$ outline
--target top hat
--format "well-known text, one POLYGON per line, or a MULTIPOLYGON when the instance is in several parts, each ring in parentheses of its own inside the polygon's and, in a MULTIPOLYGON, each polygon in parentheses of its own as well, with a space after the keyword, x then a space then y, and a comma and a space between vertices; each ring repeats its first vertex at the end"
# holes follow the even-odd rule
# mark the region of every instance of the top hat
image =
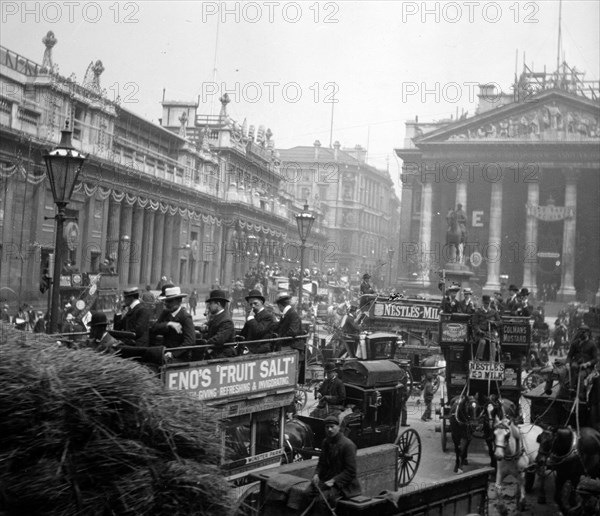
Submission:
POLYGON ((464 288, 463 290, 463 294, 465 295, 467 294, 472 295, 472 290, 469 288, 464 288))
POLYGON ((287 293, 283 292, 278 295, 275 300, 275 303, 277 303, 291 299, 291 296, 287 293))
POLYGON ((97 311, 98 312, 92 312, 90 323, 89 322, 90 327, 98 326, 103 325, 107 325, 108 323, 108 319, 105 313, 97 311))
POLYGON ((179 299, 187 296, 187 294, 183 293, 181 293, 181 291, 180 287, 174 287, 169 287, 165 288, 164 295, 159 297, 160 300, 167 301, 165 300, 179 299))
POLYGON ((513 284, 511 284, 508 288, 509 291, 513 291, 518 292, 519 290, 519 288, 513 284))
POLYGON ((338 417, 333 415, 328 415, 324 420, 324 424, 325 426, 333 424, 334 425, 339 425, 339 419, 338 417))
POLYGON ((368 273, 364 273, 366 274, 363 274, 362 279, 370 279, 371 277, 368 273))
POLYGON ((524 296, 528 296, 529 294, 529 290, 526 288, 522 288, 519 293, 520 295, 524 296))
POLYGON ((229 299, 226 292, 224 290, 216 289, 211 291, 210 290, 209 296, 210 297, 206 298, 205 302, 218 301, 222 301, 229 302, 229 299))
POLYGON ((261 293, 259 290, 255 289, 251 290, 245 298, 245 299, 248 303, 251 298, 253 298, 260 299, 263 303, 265 302, 265 298, 261 293))
POLYGON ((125 297, 134 295, 139 294, 139 290, 138 287, 132 287, 124 289, 123 294, 125 297))

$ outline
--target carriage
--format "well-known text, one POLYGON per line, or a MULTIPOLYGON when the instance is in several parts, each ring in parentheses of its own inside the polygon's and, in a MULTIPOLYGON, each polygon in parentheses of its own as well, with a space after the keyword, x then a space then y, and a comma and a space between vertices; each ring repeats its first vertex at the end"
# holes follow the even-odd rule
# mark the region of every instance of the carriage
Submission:
MULTIPOLYGON (((421 452, 421 441, 418 433, 410 428, 400 433, 400 420, 402 407, 407 395, 405 382, 407 377, 405 370, 393 361, 384 359, 360 360, 354 358, 343 361, 339 366, 339 378, 343 381, 346 391, 346 411, 342 412, 341 430, 361 449, 388 443, 396 445, 398 450, 396 488, 408 485, 415 475, 420 462, 421 452)), ((322 418, 311 416, 296 415, 294 419, 286 422, 285 431, 287 438, 285 445, 285 454, 289 463, 309 459, 320 454, 320 450, 316 448, 325 438, 324 422, 322 418)), ((392 340, 389 336, 384 342, 379 339, 370 342, 370 347, 376 347, 380 350, 385 347, 391 350, 392 340)))
MULTIPOLYGON (((435 428, 441 432, 442 451, 447 452, 451 413, 451 400, 458 396, 474 396, 478 404, 479 414, 483 413, 483 403, 493 395, 499 399, 509 400, 520 410, 519 400, 522 389, 521 376, 523 365, 528 354, 531 343, 531 329, 529 318, 509 316, 503 317, 496 332, 489 332, 486 336, 488 348, 496 347, 498 360, 490 352, 485 360, 477 359, 475 350, 477 346, 473 333, 470 314, 441 314, 439 336, 440 343, 446 363, 445 387, 446 395, 441 398, 439 414, 441 418, 441 425, 435 428)), ((473 421, 474 436, 482 438, 482 428, 481 421, 473 421)))

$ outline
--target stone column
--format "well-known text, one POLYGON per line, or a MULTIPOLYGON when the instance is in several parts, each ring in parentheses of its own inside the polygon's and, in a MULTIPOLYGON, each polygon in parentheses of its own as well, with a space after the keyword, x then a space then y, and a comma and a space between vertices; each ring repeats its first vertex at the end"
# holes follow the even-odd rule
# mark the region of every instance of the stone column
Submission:
POLYGON ((566 174, 565 201, 565 208, 569 212, 567 217, 564 221, 563 232, 562 267, 561 282, 561 286, 558 292, 558 299, 564 302, 573 301, 576 297, 576 291, 574 285, 574 278, 576 239, 576 228, 577 186, 578 172, 569 170, 566 174))
POLYGON ((153 254, 154 221, 156 212, 149 209, 144 210, 143 233, 141 248, 141 257, 140 282, 143 287, 151 281, 153 254))
POLYGON ((132 220, 132 212, 133 208, 126 204, 121 205, 121 211, 119 235, 119 248, 117 270, 119 274, 120 287, 126 287, 129 283, 129 269, 131 250, 132 220))
POLYGON ((150 277, 148 281, 153 285, 157 283, 160 279, 163 271, 163 248, 165 224, 165 215, 158 210, 155 215, 153 240, 151 272, 150 277))
POLYGON ((430 285, 428 264, 432 256, 436 255, 431 245, 432 225, 432 208, 433 186, 430 182, 424 182, 422 186, 421 215, 419 238, 419 247, 420 263, 424 266, 417 283, 427 289, 430 285))
POLYGON ((144 209, 136 206, 133 212, 132 230, 131 241, 131 250, 129 268, 129 284, 132 286, 139 286, 140 279, 141 259, 141 253, 143 237, 143 231, 144 209))
MULTIPOLYGON (((404 283, 412 279, 409 275, 409 271, 408 254, 410 249, 414 247, 415 242, 411 241, 412 212, 413 208, 412 203, 415 190, 414 185, 416 181, 415 176, 402 173, 401 211, 400 220, 404 222, 399 225, 400 248, 396 255, 397 275, 400 282, 404 283)), ((399 222, 392 220, 392 228, 399 222)), ((352 251, 350 245, 348 250, 352 251)))
POLYGON ((488 270, 487 281, 483 288, 484 293, 492 293, 501 288, 500 281, 501 250, 502 238, 502 210, 503 186, 501 181, 492 183, 490 209, 489 238, 486 255, 488 263, 488 270))
POLYGON ((174 218, 167 212, 164 217, 164 235, 162 257, 162 267, 161 276, 165 275, 171 279, 176 280, 170 276, 172 276, 171 269, 173 253, 173 240, 174 218))
POLYGON ((534 297, 537 289, 537 254, 533 257, 529 256, 527 249, 533 248, 536 253, 538 249, 537 245, 538 237, 538 220, 534 215, 529 213, 530 207, 531 209, 539 204, 539 182, 532 182, 528 184, 527 206, 528 210, 526 218, 526 231, 525 242, 524 265, 523 287, 527 288, 534 297))
POLYGON ((101 259, 110 258, 114 260, 115 269, 118 267, 117 262, 119 255, 119 244, 120 238, 119 231, 121 212, 121 203, 117 202, 111 197, 108 204, 109 207, 108 212, 107 235, 106 237, 107 241, 105 256, 102 256, 101 259))

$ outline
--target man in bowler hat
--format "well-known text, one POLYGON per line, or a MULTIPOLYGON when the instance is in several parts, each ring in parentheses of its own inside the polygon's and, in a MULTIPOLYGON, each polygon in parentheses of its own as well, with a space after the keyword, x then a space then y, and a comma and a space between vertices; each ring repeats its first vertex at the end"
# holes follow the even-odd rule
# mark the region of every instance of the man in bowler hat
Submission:
POLYGON ((162 345, 169 349, 165 355, 165 359, 182 362, 190 360, 191 350, 178 350, 175 348, 192 346, 196 345, 195 338, 195 330, 192 317, 182 306, 182 299, 188 295, 181 292, 180 287, 168 287, 164 289, 164 295, 159 297, 159 300, 163 301, 165 307, 158 319, 150 330, 151 335, 163 335, 162 345))
MULTIPOLYGON (((248 341, 262 340, 270 338, 274 333, 277 323, 274 314, 264 306, 265 299, 259 290, 251 290, 246 298, 246 302, 250 305, 251 310, 247 317, 247 320, 241 332, 241 336, 248 341)), ((266 342, 257 344, 247 344, 251 353, 267 353, 271 351, 271 342, 266 342)))
POLYGON ((200 343, 212 346, 208 351, 210 358, 217 358, 232 357, 237 355, 233 346, 225 346, 225 344, 234 342, 235 334, 235 328, 228 309, 226 310, 229 299, 226 292, 219 289, 210 291, 209 296, 206 300, 208 314, 208 321, 205 338, 200 343))
POLYGON ((150 325, 151 312, 139 299, 140 296, 138 287, 134 287, 123 290, 123 312, 115 314, 113 328, 116 330, 131 332, 135 334, 135 338, 133 342, 128 342, 127 344, 143 347, 148 346, 149 342, 148 330, 150 325))
POLYGON ((86 347, 91 348, 100 353, 115 353, 118 347, 121 343, 107 332, 108 323, 108 319, 105 313, 97 311, 98 312, 92 312, 90 323, 89 338, 86 343, 86 347))
MULTIPOLYGON (((302 333, 302 324, 300 316, 291 305, 291 296, 285 292, 278 295, 275 301, 282 315, 276 329, 276 333, 278 337, 299 337, 302 333)), ((290 341, 282 341, 276 348, 287 349, 296 349, 299 353, 299 372, 298 383, 303 384, 305 371, 305 339, 295 339, 290 341)))

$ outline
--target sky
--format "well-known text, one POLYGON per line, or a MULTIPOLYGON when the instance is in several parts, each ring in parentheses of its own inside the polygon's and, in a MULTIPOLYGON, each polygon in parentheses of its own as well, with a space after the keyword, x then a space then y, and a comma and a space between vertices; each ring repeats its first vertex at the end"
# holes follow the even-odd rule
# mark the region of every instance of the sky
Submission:
MULTIPOLYGON (((234 120, 271 129, 277 149, 311 144, 318 139, 324 147, 338 140, 343 147, 364 146, 371 164, 389 170, 397 184, 400 164, 392 149, 404 146, 404 123, 418 115, 420 122, 445 119, 467 110, 471 116, 476 108, 477 83, 495 83, 504 91, 510 91, 516 68, 520 71, 524 62, 538 70, 557 68, 559 2, 554 0, 522 1, 383 1, 294 2, 268 1, 260 2, 124 1, 89 2, 81 1, 36 2, 2 1, 1 45, 41 64, 44 48, 41 39, 51 29, 58 40, 52 54, 62 76, 74 73, 80 82, 90 62, 100 59, 105 68, 100 81, 110 99, 119 95, 124 107, 158 123, 164 90, 166 100, 200 100, 199 113, 219 114, 219 96, 227 91, 231 100, 227 111, 234 120)), ((587 79, 600 79, 600 2, 593 0, 566 0, 562 1, 561 58, 585 73, 587 79)))

